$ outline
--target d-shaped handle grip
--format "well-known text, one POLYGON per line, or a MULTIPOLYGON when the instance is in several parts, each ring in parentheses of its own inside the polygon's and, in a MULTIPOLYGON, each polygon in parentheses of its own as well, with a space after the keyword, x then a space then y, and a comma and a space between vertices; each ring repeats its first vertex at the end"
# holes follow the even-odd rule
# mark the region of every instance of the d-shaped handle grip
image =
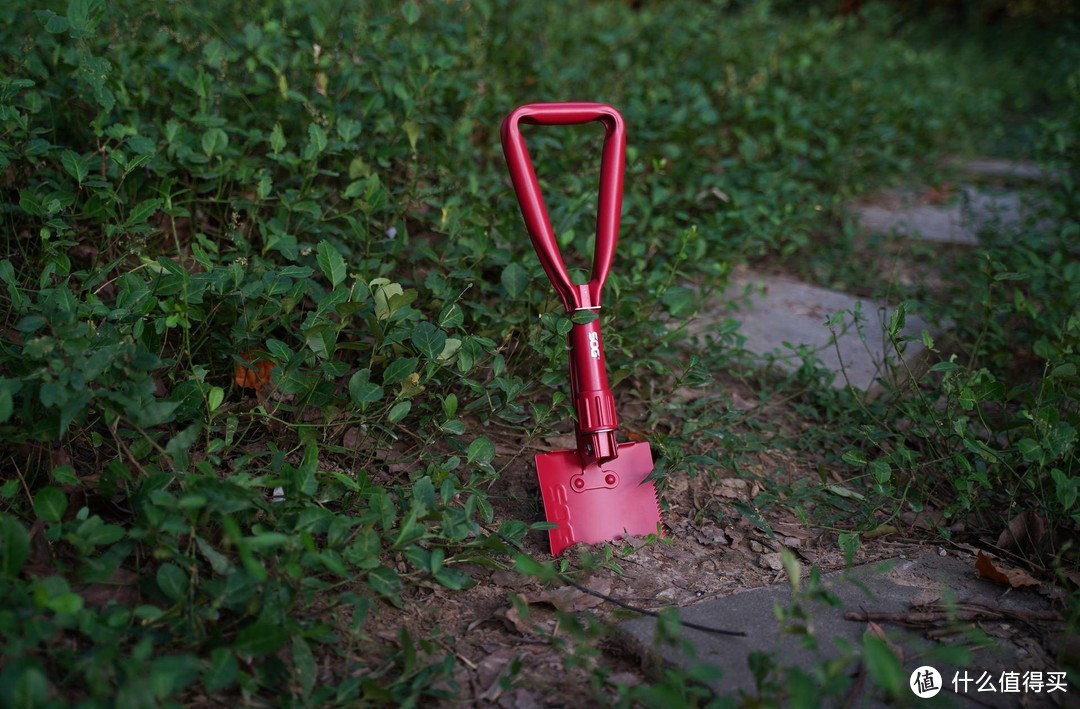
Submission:
POLYGON ((501 128, 501 140, 512 181, 530 237, 546 273, 553 284, 567 311, 600 307, 601 292, 609 271, 617 242, 621 210, 625 155, 625 130, 623 118, 614 107, 597 103, 560 102, 527 104, 514 110, 504 121, 501 128), (543 125, 576 125, 599 120, 606 129, 601 165, 595 248, 590 282, 580 285, 573 284, 565 267, 528 151, 520 129, 520 123, 543 125))

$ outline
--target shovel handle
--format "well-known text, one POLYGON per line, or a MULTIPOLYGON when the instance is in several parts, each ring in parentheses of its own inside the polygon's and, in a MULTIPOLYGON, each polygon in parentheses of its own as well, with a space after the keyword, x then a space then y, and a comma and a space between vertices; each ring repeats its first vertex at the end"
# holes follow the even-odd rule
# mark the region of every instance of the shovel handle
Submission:
POLYGON ((601 303, 601 292, 609 271, 617 242, 621 209, 625 156, 625 129, 622 117, 614 107, 599 103, 560 102, 527 104, 516 109, 504 120, 501 129, 501 140, 512 181, 531 240, 543 266, 567 311, 598 308, 601 303), (541 125, 575 125, 599 120, 606 128, 601 164, 595 247, 590 282, 578 286, 572 282, 564 264, 529 154, 519 125, 523 123, 541 125))

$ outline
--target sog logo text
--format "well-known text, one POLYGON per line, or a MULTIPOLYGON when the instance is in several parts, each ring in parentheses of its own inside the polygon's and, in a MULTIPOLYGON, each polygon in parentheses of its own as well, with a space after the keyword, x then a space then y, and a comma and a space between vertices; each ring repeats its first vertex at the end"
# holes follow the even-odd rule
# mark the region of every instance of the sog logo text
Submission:
POLYGON ((599 337, 597 332, 589 332, 588 335, 590 352, 590 356, 595 359, 600 359, 600 350, 599 337))

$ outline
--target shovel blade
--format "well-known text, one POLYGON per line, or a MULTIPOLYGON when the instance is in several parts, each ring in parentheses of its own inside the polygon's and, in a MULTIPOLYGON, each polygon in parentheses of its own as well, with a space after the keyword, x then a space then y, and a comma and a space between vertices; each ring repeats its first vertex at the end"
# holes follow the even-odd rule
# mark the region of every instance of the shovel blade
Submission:
POLYGON ((536 454, 535 458, 543 502, 547 521, 558 525, 549 532, 552 555, 558 555, 568 546, 581 542, 592 544, 613 540, 624 536, 658 534, 661 519, 656 490, 652 482, 644 483, 654 467, 648 442, 618 444, 618 457, 600 465, 592 464, 583 468, 579 454, 575 449, 536 454))

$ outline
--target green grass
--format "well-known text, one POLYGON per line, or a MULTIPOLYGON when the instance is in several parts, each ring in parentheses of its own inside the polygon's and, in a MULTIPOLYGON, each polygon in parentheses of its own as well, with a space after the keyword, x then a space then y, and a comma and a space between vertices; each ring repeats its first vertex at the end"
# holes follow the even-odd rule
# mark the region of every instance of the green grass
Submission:
MULTIPOLYGON (((507 539, 522 539, 531 525, 496 516, 492 491, 509 460, 492 441, 513 441, 520 452, 571 415, 564 392, 564 337, 568 329, 521 226, 498 146, 498 123, 513 106, 533 100, 586 99, 613 103, 629 121, 627 189, 620 251, 610 285, 608 353, 621 396, 651 404, 681 384, 700 386, 740 359, 732 332, 693 366, 663 319, 689 317, 703 298, 688 282, 718 289, 733 265, 766 259, 792 268, 824 250, 852 260, 849 243, 834 239, 844 200, 898 175, 929 170, 936 156, 994 135, 1012 100, 991 72, 953 70, 984 55, 907 36, 887 13, 855 18, 777 15, 766 3, 529 3, 335 3, 305 0, 228 4, 73 1, 44 9, 17 2, 0 7, 0 168, 4 191, 0 250, 0 424, 5 480, 0 489, 0 624, 4 637, 0 698, 5 705, 159 706, 207 693, 296 704, 417 702, 453 694, 454 658, 403 631, 397 643, 377 642, 363 632, 366 618, 423 583, 459 592, 473 584, 467 564, 508 564, 507 539), (257 392, 237 385, 237 367, 260 360, 273 363, 272 386, 257 392)), ((937 368, 920 397, 888 402, 918 422, 934 418, 936 396, 968 423, 955 431, 929 430, 915 447, 895 443, 894 413, 826 408, 834 456, 868 467, 870 491, 882 505, 908 503, 902 480, 943 456, 952 462, 918 491, 920 502, 952 485, 962 497, 956 512, 997 510, 994 491, 1036 498, 1041 512, 1075 533, 1076 336, 1076 277, 1077 74, 1065 94, 1033 70, 1027 86, 1050 84, 1043 153, 1068 173, 1052 203, 1060 241, 995 246, 947 315, 984 326, 962 331, 967 358, 937 368), (1008 451, 992 457, 979 447, 976 419, 1008 435, 1008 451), (1015 381, 1017 353, 1051 363, 1044 375, 1015 381), (978 407, 1004 410, 999 421, 978 407)), ((531 130, 528 136, 564 248, 586 262, 600 134, 584 130, 531 130)), ((734 433, 738 423, 706 409, 692 427, 657 434, 670 477, 695 470, 695 431, 734 433)), ((823 395, 811 383, 795 400, 810 407, 823 395)), ((738 438, 723 454, 733 459, 755 442, 738 438)))

